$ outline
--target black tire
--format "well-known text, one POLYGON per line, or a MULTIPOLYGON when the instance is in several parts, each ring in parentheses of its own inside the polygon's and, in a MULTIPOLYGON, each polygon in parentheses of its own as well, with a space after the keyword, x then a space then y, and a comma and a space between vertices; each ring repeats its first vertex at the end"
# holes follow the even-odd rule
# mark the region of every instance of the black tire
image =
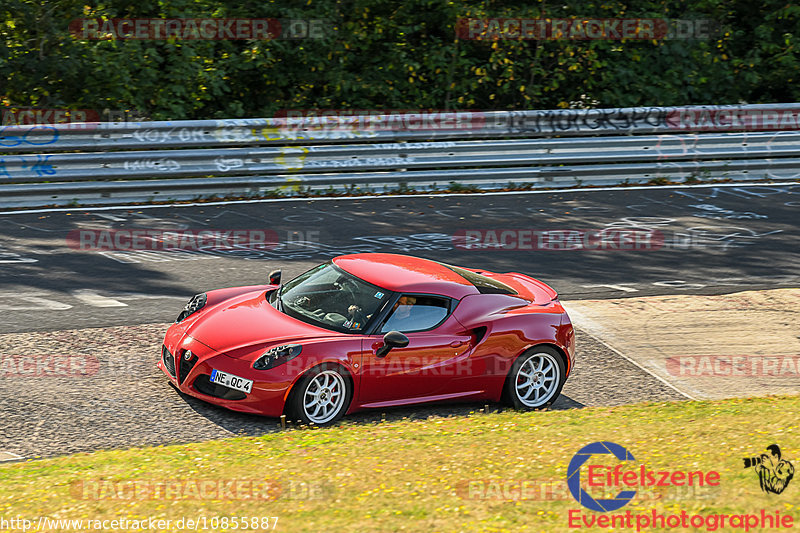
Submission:
POLYGON ((313 424, 319 426, 331 425, 340 419, 348 409, 352 398, 352 385, 349 377, 338 365, 321 365, 310 370, 298 381, 289 397, 285 410, 290 420, 298 421, 302 424, 313 424))
POLYGON ((557 399, 560 394, 566 379, 565 364, 563 357, 556 349, 548 346, 537 346, 526 351, 515 360, 507 376, 504 389, 504 399, 506 404, 520 410, 529 410, 544 409, 550 406, 557 399))

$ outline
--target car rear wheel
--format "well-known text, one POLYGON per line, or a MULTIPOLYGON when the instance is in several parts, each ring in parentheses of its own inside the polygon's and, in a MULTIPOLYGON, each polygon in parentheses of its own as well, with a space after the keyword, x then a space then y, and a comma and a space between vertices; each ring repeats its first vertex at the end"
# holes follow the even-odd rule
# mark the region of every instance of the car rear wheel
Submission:
POLYGON ((320 366, 310 371, 299 380, 289 402, 288 411, 293 420, 298 420, 302 423, 322 426, 331 424, 338 420, 347 410, 352 396, 352 388, 349 378, 338 368, 334 366, 320 366))
POLYGON ((566 378, 564 360, 556 350, 547 346, 539 346, 529 350, 516 359, 506 379, 505 395, 509 404, 518 409, 540 409, 548 407, 556 400, 560 393, 566 378))

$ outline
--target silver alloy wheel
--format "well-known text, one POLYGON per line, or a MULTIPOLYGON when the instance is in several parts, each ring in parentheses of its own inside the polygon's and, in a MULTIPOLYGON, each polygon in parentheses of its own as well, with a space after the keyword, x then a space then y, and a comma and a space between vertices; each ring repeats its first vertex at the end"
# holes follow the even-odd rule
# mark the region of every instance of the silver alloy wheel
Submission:
POLYGON ((303 403, 304 412, 309 421, 316 424, 323 424, 333 419, 342 408, 345 400, 346 385, 343 378, 338 372, 331 370, 326 370, 314 376, 308 384, 304 392, 303 403))
POLYGON ((539 352, 530 355, 520 366, 515 377, 515 392, 521 403, 527 407, 538 407, 549 401, 556 392, 560 379, 560 368, 554 356, 545 352, 539 352))

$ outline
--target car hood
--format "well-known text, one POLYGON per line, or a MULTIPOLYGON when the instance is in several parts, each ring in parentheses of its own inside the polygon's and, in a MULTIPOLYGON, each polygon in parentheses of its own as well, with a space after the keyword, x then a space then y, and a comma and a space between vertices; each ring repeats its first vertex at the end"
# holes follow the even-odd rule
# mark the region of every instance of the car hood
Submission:
POLYGON ((187 325, 185 333, 197 341, 216 351, 223 352, 230 355, 240 349, 256 345, 281 344, 314 338, 336 336, 335 332, 314 326, 293 318, 277 310, 267 302, 263 290, 253 293, 249 293, 226 300, 199 312, 197 317, 187 325))

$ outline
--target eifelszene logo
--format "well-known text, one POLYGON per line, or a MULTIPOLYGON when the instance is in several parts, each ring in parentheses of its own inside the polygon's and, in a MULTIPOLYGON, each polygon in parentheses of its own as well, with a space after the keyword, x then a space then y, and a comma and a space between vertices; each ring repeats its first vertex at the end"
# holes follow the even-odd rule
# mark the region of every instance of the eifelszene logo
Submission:
POLYGON ((581 487, 580 472, 581 466, 589 460, 595 454, 612 454, 621 461, 631 461, 635 460, 632 454, 620 445, 610 442, 595 442, 580 449, 573 457, 568 466, 567 477, 568 488, 575 499, 583 506, 595 511, 605 512, 619 509, 625 505, 636 495, 636 491, 620 491, 614 499, 602 499, 596 500, 581 487))
POLYGON ((753 468, 758 476, 761 490, 766 493, 781 494, 786 488, 793 477, 794 473, 794 468, 791 462, 782 458, 780 447, 776 443, 766 447, 768 453, 762 454, 757 457, 743 458, 744 468, 753 468))
MULTIPOLYGON (((664 511, 654 508, 636 511, 629 510, 613 513, 608 513, 619 509, 638 496, 637 508, 642 505, 638 490, 645 494, 645 489, 653 487, 683 488, 687 486, 690 490, 709 491, 720 489, 720 473, 716 471, 700 471, 676 470, 652 471, 643 464, 635 465, 633 455, 623 447, 611 442, 603 441, 589 444, 578 451, 570 461, 567 471, 567 484, 572 497, 582 506, 596 512, 586 512, 581 509, 570 509, 567 514, 567 526, 570 530, 595 528, 632 529, 636 531, 683 528, 710 532, 721 531, 727 528, 747 531, 760 530, 791 529, 794 525, 794 517, 779 510, 771 511, 762 509, 754 513, 697 513, 670 507, 664 511)), ((770 454, 745 459, 745 467, 757 468, 764 490, 784 488, 794 472, 787 461, 781 460, 779 450, 777 446, 768 448, 770 454)))
POLYGON ((625 488, 630 490, 620 490, 614 497, 596 499, 581 486, 581 469, 593 456, 609 454, 624 462, 635 461, 634 456, 622 446, 609 441, 593 442, 581 449, 572 457, 567 470, 567 485, 574 499, 583 506, 591 510, 601 512, 614 511, 623 507, 636 496, 638 488, 659 487, 693 487, 718 486, 720 481, 720 473, 715 471, 652 471, 642 464, 623 471, 623 464, 618 464, 613 467, 590 463, 585 467, 587 486, 596 490, 611 491, 625 488))

